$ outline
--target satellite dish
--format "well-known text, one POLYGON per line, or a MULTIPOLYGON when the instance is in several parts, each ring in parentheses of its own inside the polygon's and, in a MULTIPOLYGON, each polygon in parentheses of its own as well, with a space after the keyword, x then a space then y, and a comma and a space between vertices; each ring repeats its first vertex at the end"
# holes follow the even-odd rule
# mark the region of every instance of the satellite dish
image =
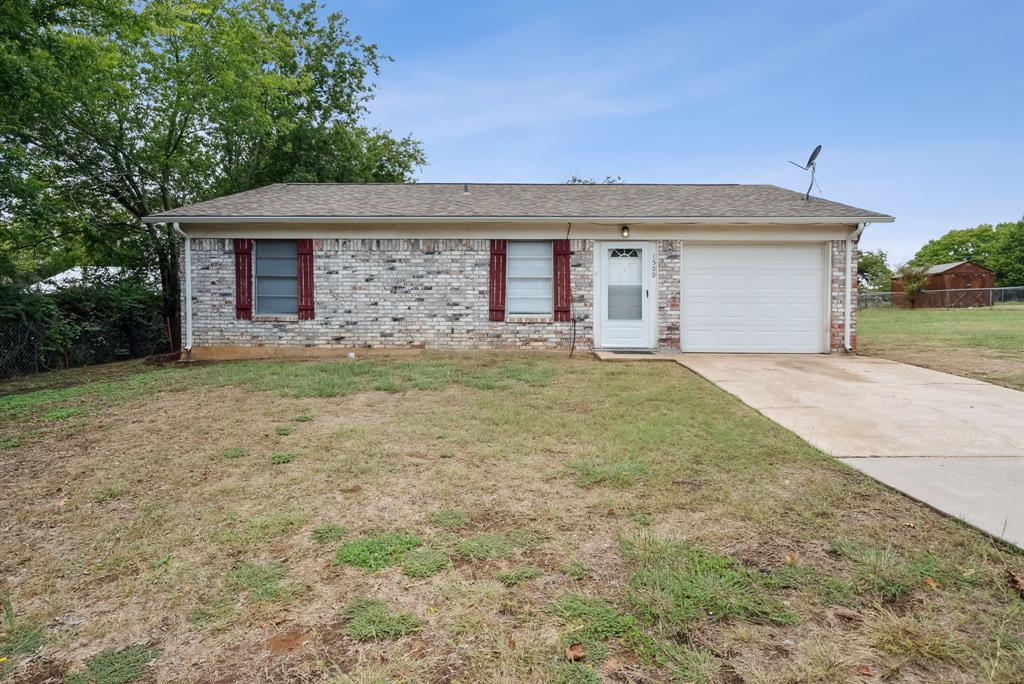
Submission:
POLYGON ((822 148, 823 147, 819 144, 813 150, 805 166, 792 161, 788 162, 797 167, 811 172, 811 181, 807 191, 805 194, 805 200, 810 200, 810 193, 815 184, 816 160, 820 153, 822 148))

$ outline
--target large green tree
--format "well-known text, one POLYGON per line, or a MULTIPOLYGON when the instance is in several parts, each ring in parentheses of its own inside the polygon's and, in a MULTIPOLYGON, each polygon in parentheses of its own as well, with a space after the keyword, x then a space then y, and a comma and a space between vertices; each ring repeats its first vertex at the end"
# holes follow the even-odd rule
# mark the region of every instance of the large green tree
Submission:
POLYGON ((990 224, 983 224, 974 228, 953 230, 925 244, 909 263, 917 265, 931 265, 968 260, 994 271, 997 286, 1011 286, 1024 285, 1024 217, 1021 221, 1001 223, 994 227, 990 224))
POLYGON ((425 159, 418 141, 368 127, 364 119, 382 57, 375 46, 348 32, 343 14, 320 15, 313 1, 292 7, 276 0, 76 0, 22 0, 0 3, 0 157, 0 217, 2 228, 0 268, 16 268, 30 262, 58 268, 86 253, 93 261, 159 269, 166 315, 178 318, 177 241, 167 226, 144 226, 142 216, 227 193, 282 181, 405 181, 425 159))
POLYGON ((860 251, 858 258, 858 277, 861 286, 869 290, 884 291, 890 290, 893 272, 888 264, 886 251, 879 249, 872 251, 860 251))

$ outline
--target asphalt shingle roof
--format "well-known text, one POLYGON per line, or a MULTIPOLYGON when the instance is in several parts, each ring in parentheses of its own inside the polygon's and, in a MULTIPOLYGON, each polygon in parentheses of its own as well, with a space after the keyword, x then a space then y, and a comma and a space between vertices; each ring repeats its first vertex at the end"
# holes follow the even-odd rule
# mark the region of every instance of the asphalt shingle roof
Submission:
POLYGON ((407 184, 276 184, 226 196, 145 217, 152 222, 202 218, 206 219, 279 218, 494 218, 505 217, 574 219, 584 218, 738 218, 842 218, 892 221, 890 216, 819 198, 804 200, 804 194, 770 185, 624 184, 571 185, 567 184, 512 184, 413 183, 407 184))

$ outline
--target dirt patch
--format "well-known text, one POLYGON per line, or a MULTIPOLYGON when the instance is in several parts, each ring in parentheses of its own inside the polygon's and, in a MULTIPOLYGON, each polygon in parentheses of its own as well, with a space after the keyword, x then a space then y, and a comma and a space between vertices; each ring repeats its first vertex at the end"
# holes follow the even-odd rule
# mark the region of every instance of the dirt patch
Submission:
POLYGON ((268 639, 266 643, 267 650, 274 654, 280 655, 293 652, 303 645, 310 637, 309 633, 301 629, 292 629, 276 635, 268 639))

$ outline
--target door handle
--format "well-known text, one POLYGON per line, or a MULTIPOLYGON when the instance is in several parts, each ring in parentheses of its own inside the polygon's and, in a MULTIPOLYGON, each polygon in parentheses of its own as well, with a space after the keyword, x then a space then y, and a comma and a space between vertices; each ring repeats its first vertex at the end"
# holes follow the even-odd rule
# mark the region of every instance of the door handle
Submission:
POLYGON ((645 297, 648 298, 649 298, 649 290, 645 290, 645 297))

